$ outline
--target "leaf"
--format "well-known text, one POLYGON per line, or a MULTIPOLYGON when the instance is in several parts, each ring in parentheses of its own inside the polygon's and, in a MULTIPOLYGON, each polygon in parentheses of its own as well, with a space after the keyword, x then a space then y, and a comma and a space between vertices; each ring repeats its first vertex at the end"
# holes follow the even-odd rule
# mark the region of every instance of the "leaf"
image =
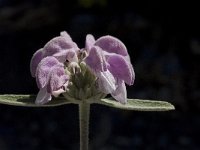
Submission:
POLYGON ((127 104, 122 104, 112 99, 101 99, 100 101, 96 101, 96 103, 104 105, 111 107, 122 109, 128 110, 143 111, 166 111, 173 110, 176 108, 173 105, 167 102, 163 101, 148 100, 136 99, 127 99, 127 104))
POLYGON ((73 103, 69 101, 63 97, 60 97, 54 98, 48 103, 43 105, 39 105, 35 104, 35 102, 36 96, 34 95, 18 95, 10 94, 6 94, 4 95, 0 95, 0 104, 12 105, 16 106, 33 107, 50 107, 63 105, 68 104, 69 104, 73 103))

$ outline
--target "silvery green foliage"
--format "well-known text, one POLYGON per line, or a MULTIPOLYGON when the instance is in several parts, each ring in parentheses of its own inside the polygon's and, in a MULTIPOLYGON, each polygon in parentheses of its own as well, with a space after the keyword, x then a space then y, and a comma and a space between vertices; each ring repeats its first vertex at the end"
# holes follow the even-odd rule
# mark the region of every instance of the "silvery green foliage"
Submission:
MULTIPOLYGON (((174 106, 167 102, 161 101, 146 100, 134 99, 127 99, 127 103, 126 104, 122 104, 112 99, 104 99, 106 98, 94 101, 91 101, 91 99, 86 100, 90 103, 105 105, 105 106, 117 108, 127 110, 146 111, 164 111, 173 110, 174 108, 174 106)), ((40 105, 35 104, 35 100, 36 96, 32 95, 14 95, 8 94, 6 95, 0 95, 0 103, 3 104, 16 106, 33 107, 52 107, 69 104, 78 104, 81 102, 76 100, 74 101, 69 100, 63 97, 52 98, 54 99, 46 104, 40 105)))

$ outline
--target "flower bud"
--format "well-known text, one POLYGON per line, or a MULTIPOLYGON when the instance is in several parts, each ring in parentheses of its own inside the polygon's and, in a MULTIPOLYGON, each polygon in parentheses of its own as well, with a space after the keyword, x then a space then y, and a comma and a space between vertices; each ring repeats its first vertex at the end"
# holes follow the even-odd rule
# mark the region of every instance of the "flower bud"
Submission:
MULTIPOLYGON (((63 94, 67 99, 72 101, 77 100, 75 101, 84 100, 91 101, 100 99, 106 96, 105 94, 100 91, 97 87, 96 83, 97 79, 96 77, 90 70, 86 65, 84 62, 81 62, 77 64, 78 65, 73 67, 78 68, 79 68, 79 71, 73 71, 77 69, 68 68, 66 68, 71 70, 70 80, 69 81, 71 84, 68 85, 66 92, 63 93, 63 94)), ((71 67, 70 64, 69 66, 71 67)))

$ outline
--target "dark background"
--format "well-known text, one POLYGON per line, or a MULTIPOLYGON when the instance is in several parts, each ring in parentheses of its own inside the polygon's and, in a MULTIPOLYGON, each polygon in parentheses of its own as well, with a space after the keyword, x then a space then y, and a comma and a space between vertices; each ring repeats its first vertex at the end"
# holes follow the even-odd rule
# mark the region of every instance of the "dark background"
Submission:
MULTIPOLYGON (((92 106, 91 113, 90 133, 91 139, 91 149, 100 150, 133 150, 131 149, 146 150, 200 150, 200 143, 198 142, 200 131, 200 80, 199 76, 200 54, 200 34, 199 23, 200 15, 197 3, 187 2, 176 3, 123 1, 99 0, 76 0, 72 1, 60 0, 0 0, 0 94, 12 93, 21 94, 37 94, 38 90, 36 86, 35 79, 31 77, 29 69, 30 60, 34 52, 40 48, 52 38, 59 35, 60 31, 66 30, 80 47, 84 47, 85 38, 86 34, 91 33, 97 38, 101 36, 109 34, 117 37, 125 43, 132 61, 136 75, 135 83, 132 87, 128 87, 128 98, 138 98, 164 100, 173 103, 176 107, 176 111, 166 112, 139 112, 123 111, 98 105, 92 106)), ((66 150, 64 149, 77 150, 79 147, 78 110, 77 106, 69 105, 53 108, 26 108, 0 105, 0 150, 33 150, 37 149, 50 150, 66 150)))

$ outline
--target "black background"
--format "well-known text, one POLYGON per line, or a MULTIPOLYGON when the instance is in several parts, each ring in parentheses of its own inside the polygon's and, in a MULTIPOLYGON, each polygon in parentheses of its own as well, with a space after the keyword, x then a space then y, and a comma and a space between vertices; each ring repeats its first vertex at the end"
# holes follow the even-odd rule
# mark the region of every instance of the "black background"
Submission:
MULTIPOLYGON (((38 90, 36 86, 35 79, 31 77, 29 70, 30 60, 34 52, 40 48, 52 38, 59 35, 60 31, 66 30, 80 47, 84 47, 85 38, 86 34, 91 33, 97 38, 107 34, 115 36, 125 43, 131 58, 132 63, 136 74, 135 84, 131 87, 127 87, 129 98, 136 98, 165 100, 175 104, 176 111, 166 112, 137 112, 123 111, 96 105, 92 106, 91 113, 90 133, 91 139, 91 149, 102 150, 142 149, 149 150, 163 149, 172 150, 195 150, 200 149, 200 145, 198 142, 200 119, 199 111, 200 107, 199 67, 200 63, 200 25, 199 21, 200 15, 197 3, 187 2, 171 3, 169 2, 137 1, 86 0, 67 1, 63 0, 0 0, 0 94, 16 93, 17 94, 37 94, 38 90)), ((45 149, 50 150, 79 149, 78 110, 76 106, 72 105, 68 105, 55 108, 25 108, 2 105, 0 105, 0 150, 19 150, 45 149)))

